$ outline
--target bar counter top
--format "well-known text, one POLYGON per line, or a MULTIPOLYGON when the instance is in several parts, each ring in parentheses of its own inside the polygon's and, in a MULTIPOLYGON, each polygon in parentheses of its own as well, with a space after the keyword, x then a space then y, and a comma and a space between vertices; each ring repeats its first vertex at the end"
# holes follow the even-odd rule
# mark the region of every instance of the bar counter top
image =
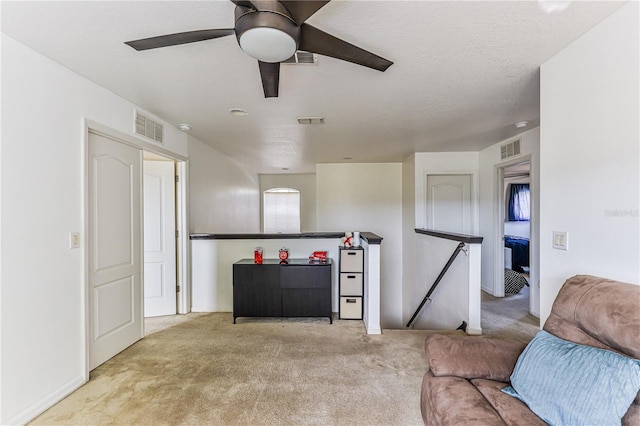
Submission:
MULTIPOLYGON (((190 234, 190 240, 223 240, 246 239, 311 239, 334 238, 341 238, 345 235, 344 232, 309 232, 307 233, 280 233, 276 234, 254 233, 194 233, 190 234)), ((370 244, 380 244, 383 238, 372 232, 360 232, 361 238, 370 244)))

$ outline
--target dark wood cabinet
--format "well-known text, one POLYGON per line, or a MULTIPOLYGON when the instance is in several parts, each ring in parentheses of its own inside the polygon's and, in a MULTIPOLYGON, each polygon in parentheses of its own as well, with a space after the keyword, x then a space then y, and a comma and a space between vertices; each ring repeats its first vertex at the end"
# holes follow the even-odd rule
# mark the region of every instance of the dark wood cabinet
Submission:
POLYGON ((328 317, 332 323, 331 278, 331 264, 330 260, 325 263, 310 263, 305 259, 290 259, 287 264, 275 259, 265 259, 263 264, 255 264, 253 259, 243 259, 233 265, 233 308, 234 324, 239 317, 328 317))

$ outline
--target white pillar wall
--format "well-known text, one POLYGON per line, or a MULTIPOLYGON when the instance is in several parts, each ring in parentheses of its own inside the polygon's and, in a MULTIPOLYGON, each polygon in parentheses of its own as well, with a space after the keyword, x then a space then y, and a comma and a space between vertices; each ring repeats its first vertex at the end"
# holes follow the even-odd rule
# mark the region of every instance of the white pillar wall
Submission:
POLYGON ((481 244, 466 244, 469 268, 468 269, 468 289, 469 293, 468 306, 468 323, 466 333, 472 335, 482 335, 481 320, 481 256, 482 248, 481 244))
POLYGON ((364 280, 364 296, 363 321, 368 334, 381 334, 380 309, 381 302, 380 295, 380 244, 369 244, 364 241, 363 247, 365 251, 364 280))

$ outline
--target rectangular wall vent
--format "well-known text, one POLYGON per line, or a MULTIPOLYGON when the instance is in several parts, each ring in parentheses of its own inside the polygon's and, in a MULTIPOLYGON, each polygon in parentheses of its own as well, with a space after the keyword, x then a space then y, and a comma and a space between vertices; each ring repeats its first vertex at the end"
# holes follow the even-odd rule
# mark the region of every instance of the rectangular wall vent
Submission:
POLYGON ((163 144, 163 125, 160 123, 148 117, 136 110, 135 113, 135 133, 163 144))
POLYGON ((501 159, 503 160, 520 154, 520 139, 513 141, 501 146, 501 159))
POLYGON ((296 53, 290 58, 280 63, 283 64, 317 64, 318 59, 316 54, 310 52, 302 51, 296 51, 296 53))
POLYGON ((320 116, 316 117, 298 117, 297 120, 299 124, 324 124, 324 117, 318 117, 320 116))

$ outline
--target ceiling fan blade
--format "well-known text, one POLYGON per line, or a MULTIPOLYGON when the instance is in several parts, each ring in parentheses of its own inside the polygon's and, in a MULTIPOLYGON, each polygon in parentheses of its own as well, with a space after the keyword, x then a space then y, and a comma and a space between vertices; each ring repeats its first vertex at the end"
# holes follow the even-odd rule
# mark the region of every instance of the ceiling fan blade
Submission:
POLYGON ((234 29, 209 29, 205 30, 201 30, 184 32, 153 37, 126 42, 124 43, 139 51, 164 47, 177 45, 218 38, 234 34, 234 29))
POLYGON ((393 62, 346 42, 308 24, 302 24, 299 48, 301 50, 332 57, 381 71, 385 71, 393 62))
POLYGON ((280 2, 289 12, 294 20, 298 25, 302 25, 307 19, 330 1, 331 0, 307 0, 303 1, 295 0, 281 0, 280 2))
POLYGON ((265 98, 274 97, 278 97, 279 79, 280 63, 269 63, 258 61, 263 87, 265 98))

